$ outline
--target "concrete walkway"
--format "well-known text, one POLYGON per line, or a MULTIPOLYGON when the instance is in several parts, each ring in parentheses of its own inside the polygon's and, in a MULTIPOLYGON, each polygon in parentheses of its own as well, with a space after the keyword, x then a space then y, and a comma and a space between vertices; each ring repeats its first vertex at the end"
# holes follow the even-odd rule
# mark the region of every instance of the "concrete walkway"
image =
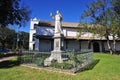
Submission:
POLYGON ((8 57, 0 58, 0 62, 12 59, 13 58, 17 56, 10 56, 12 57, 8 57))

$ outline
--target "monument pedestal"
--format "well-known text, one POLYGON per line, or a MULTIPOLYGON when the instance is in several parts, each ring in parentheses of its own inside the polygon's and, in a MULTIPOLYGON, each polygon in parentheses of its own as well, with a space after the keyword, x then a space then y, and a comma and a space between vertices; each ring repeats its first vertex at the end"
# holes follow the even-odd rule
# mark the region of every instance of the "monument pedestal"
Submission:
POLYGON ((49 66, 52 62, 54 60, 58 62, 58 63, 62 63, 63 61, 62 57, 62 53, 65 53, 65 51, 51 51, 51 56, 45 59, 44 64, 45 66, 49 66))
POLYGON ((63 61, 62 57, 62 53, 65 53, 65 51, 63 51, 63 38, 64 38, 62 34, 58 33, 57 32, 54 36, 54 49, 55 50, 51 51, 51 56, 45 59, 44 64, 45 66, 49 66, 53 60, 55 60, 59 63, 62 63, 63 61))

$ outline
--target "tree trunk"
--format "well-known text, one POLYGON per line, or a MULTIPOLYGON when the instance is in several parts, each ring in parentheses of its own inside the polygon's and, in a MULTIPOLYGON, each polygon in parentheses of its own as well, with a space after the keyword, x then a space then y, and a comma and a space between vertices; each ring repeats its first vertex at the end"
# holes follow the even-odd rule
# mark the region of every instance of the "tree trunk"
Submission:
POLYGON ((116 53, 116 43, 115 36, 113 36, 113 52, 116 53))
POLYGON ((110 52, 110 54, 113 54, 113 51, 110 43, 109 36, 107 36, 107 42, 108 48, 110 52))

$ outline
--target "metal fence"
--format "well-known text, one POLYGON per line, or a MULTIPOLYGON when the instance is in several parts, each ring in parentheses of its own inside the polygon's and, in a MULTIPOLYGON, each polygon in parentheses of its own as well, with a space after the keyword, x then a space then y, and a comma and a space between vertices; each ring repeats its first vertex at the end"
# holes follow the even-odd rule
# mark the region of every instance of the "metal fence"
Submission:
POLYGON ((74 72, 74 73, 76 72, 85 66, 91 63, 92 63, 93 59, 93 51, 91 50, 83 50, 74 52, 69 51, 62 54, 62 58, 65 59, 63 63, 58 63, 57 61, 53 60, 50 66, 44 66, 44 60, 50 56, 51 54, 51 52, 46 52, 30 51, 23 51, 20 57, 19 58, 22 64, 30 65, 44 68, 51 68, 52 66, 52 69, 56 69, 64 71, 68 70, 66 71, 69 72, 74 72))

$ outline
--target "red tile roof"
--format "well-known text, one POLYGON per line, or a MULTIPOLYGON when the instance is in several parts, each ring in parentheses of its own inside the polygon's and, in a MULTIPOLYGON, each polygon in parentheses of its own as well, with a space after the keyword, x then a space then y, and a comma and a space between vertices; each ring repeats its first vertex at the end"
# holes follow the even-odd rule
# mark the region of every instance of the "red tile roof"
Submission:
MULTIPOLYGON (((78 28, 79 23, 75 22, 62 22, 62 27, 67 27, 74 28, 78 28)), ((56 24, 52 21, 42 21, 40 20, 38 25, 41 26, 54 26, 56 24)))

